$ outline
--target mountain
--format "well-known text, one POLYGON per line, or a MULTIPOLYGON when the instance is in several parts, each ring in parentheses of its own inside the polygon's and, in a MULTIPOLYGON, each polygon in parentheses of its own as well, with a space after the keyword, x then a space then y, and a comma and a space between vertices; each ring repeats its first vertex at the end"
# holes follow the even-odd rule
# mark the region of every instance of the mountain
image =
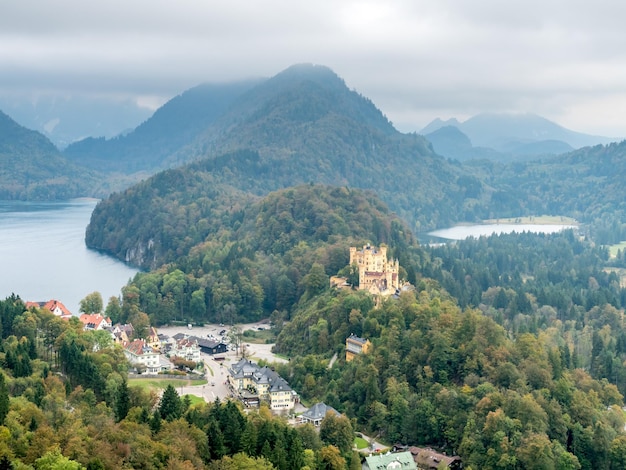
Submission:
POLYGON ((155 110, 140 106, 135 102, 127 99, 121 100, 107 96, 95 97, 82 96, 77 94, 62 96, 40 94, 36 96, 25 95, 9 96, 0 96, 0 107, 15 120, 23 126, 40 132, 50 139, 57 147, 63 149, 73 142, 95 135, 111 138, 134 128, 151 116, 155 110))
POLYGON ((159 169, 163 169, 163 164, 166 159, 182 147, 190 143, 228 108, 237 97, 256 84, 258 79, 224 84, 203 84, 186 91, 172 99, 160 108, 147 120, 130 132, 110 139, 90 137, 72 144, 65 149, 64 154, 69 160, 99 171, 131 173, 142 171, 153 173, 159 169))
MULTIPOLYGON (((348 88, 334 72, 326 67, 311 65, 296 65, 257 85, 238 97, 224 114, 213 122, 196 140, 173 155, 169 161, 171 166, 184 161, 193 162, 146 181, 158 194, 167 190, 176 191, 185 199, 190 193, 202 198, 202 192, 212 193, 218 185, 258 196, 283 188, 304 184, 314 183, 374 190, 401 218, 424 229, 453 222, 475 199, 485 197, 484 187, 474 178, 466 175, 460 167, 435 154, 427 141, 417 134, 407 135, 399 133, 371 101, 348 88), (160 189, 164 180, 174 181, 160 189)), ((129 213, 151 212, 154 205, 162 204, 159 198, 139 195, 136 188, 114 196, 128 199, 129 213)), ((96 246, 119 254, 112 241, 121 234, 111 234, 111 240, 100 240, 96 246)), ((112 218, 123 217, 124 212, 108 214, 112 218)), ((150 236, 141 241, 147 245, 150 236)))
POLYGON ((432 121, 425 127, 420 131, 420 134, 427 135, 432 133, 444 127, 451 127, 460 128, 461 123, 455 118, 451 118, 445 121, 438 118, 436 118, 432 121))
POLYGON ((0 199, 45 200, 67 199, 84 196, 103 196, 108 193, 106 186, 100 175, 73 164, 65 159, 50 140, 39 132, 28 129, 20 125, 0 110, 0 199))
POLYGON ((616 140, 608 137, 595 136, 572 131, 542 117, 532 114, 501 114, 484 113, 475 116, 463 122, 459 122, 455 119, 444 121, 437 119, 421 130, 421 134, 431 134, 445 126, 452 126, 456 127, 469 138, 474 146, 492 149, 509 156, 534 156, 563 153, 582 147, 600 144, 607 144, 616 140))
POLYGON ((488 158, 496 160, 503 160, 505 156, 501 153, 489 148, 479 147, 474 147, 470 139, 455 125, 446 125, 424 135, 431 143, 435 152, 443 156, 461 161, 472 159, 488 158))
MULTIPOLYGON (((193 141, 164 160, 164 165, 174 166, 182 162, 191 162, 146 179, 145 183, 113 196, 115 205, 102 204, 94 213, 99 215, 90 230, 103 233, 93 236, 93 247, 143 265, 146 261, 140 253, 154 242, 153 234, 161 230, 155 225, 166 224, 175 234, 188 214, 196 214, 196 209, 183 209, 169 200, 200 201, 209 206, 222 196, 237 191, 237 196, 229 196, 229 207, 251 197, 261 197, 280 189, 312 183, 371 190, 416 232, 467 221, 527 215, 556 214, 574 217, 583 222, 612 221, 620 203, 608 193, 606 183, 615 188, 613 195, 618 198, 624 195, 614 174, 597 177, 597 159, 611 160, 614 168, 621 168, 622 145, 588 147, 550 159, 544 157, 535 161, 512 162, 481 160, 462 163, 439 156, 428 141, 420 135, 399 133, 370 100, 347 88, 343 80, 327 67, 298 64, 252 87, 234 99, 224 113, 211 122, 193 141), (139 214, 152 214, 137 232, 130 229, 129 220, 139 214), (133 249, 123 245, 129 236, 133 241, 133 249), (581 158, 575 165, 569 163, 572 158, 581 158)), ((454 128, 443 128, 437 133, 455 140, 458 149, 465 150, 472 141, 454 128)), ((189 244, 200 236, 198 232, 189 235, 189 244)), ((222 214, 203 217, 208 221, 222 214)))

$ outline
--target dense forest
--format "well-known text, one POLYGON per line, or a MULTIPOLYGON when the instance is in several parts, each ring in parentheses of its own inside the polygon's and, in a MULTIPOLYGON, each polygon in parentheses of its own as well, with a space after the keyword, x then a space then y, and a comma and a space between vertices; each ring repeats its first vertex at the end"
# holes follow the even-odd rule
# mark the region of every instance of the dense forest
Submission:
POLYGON ((438 247, 424 247, 414 266, 418 274, 416 289, 376 306, 370 296, 359 291, 328 291, 320 298, 299 305, 288 323, 281 324, 276 350, 293 357, 289 364, 276 367, 309 400, 321 400, 357 418, 357 427, 364 426, 369 433, 384 435, 391 442, 428 444, 459 455, 474 468, 620 468, 624 462, 616 450, 624 439, 622 401, 626 387, 624 319, 623 314, 624 291, 614 273, 604 271, 608 252, 568 232, 553 235, 517 234, 483 237, 438 247), (346 337, 353 333, 371 340, 374 351, 340 367, 327 368, 332 351, 343 355, 346 337))
MULTIPOLYGON (((88 141, 73 148, 76 163, 86 158, 106 166, 129 151, 124 142, 146 150, 122 172, 143 169, 152 156, 165 166, 194 161, 157 174, 98 203, 86 233, 87 244, 143 269, 105 309, 113 321, 132 322, 141 337, 151 324, 220 322, 232 324, 270 318, 276 339, 275 350, 291 360, 274 366, 309 405, 321 400, 345 414, 343 418, 326 420, 319 434, 309 427, 290 428, 282 416, 273 416, 265 409, 245 414, 234 402, 193 405, 168 388, 161 398, 129 385, 126 360, 106 334, 84 332, 77 321, 64 322, 38 309, 27 311, 18 296, 0 302, 0 468, 337 469, 360 467, 351 445, 353 431, 363 431, 385 442, 429 446, 461 456, 467 469, 619 469, 626 467, 623 397, 626 392, 626 361, 624 251, 613 257, 606 246, 626 239, 623 172, 626 143, 587 148, 558 157, 511 163, 448 160, 436 155, 424 137, 399 134, 383 114, 325 67, 299 66, 245 91, 236 91, 209 117, 193 142, 186 142, 184 126, 177 128, 180 147, 168 156, 141 142, 141 134, 151 141, 183 110, 184 96, 132 137, 109 142, 88 141), (580 229, 549 235, 526 233, 483 237, 443 245, 419 246, 417 232, 456 221, 542 214, 570 215, 582 223, 580 229), (348 249, 368 243, 388 246, 390 258, 400 260, 400 277, 413 286, 382 302, 357 289, 348 249), (352 333, 372 341, 372 351, 345 362, 345 339, 352 333), (354 289, 330 289, 328 277, 339 274, 351 278, 354 289)), ((25 174, 56 174, 47 165, 64 168, 57 151, 39 136, 11 127, 16 140, 1 141, 0 157, 41 156, 25 174)), ((70 197, 83 185, 98 185, 95 172, 83 170, 70 179, 64 174, 40 187, 17 181, 5 198, 70 197)))
MULTIPOLYGON (((199 198, 185 207, 185 199, 169 199, 161 205, 180 203, 179 207, 171 210, 180 216, 162 227, 164 232, 141 252, 147 261, 159 260, 158 268, 138 274, 130 285, 125 288, 125 293, 136 299, 139 310, 148 313, 153 324, 159 325, 176 321, 200 323, 211 321, 229 323, 267 318, 276 311, 287 317, 293 306, 303 295, 312 296, 327 288, 329 274, 335 275, 349 264, 348 248, 351 244, 386 243, 401 247, 417 246, 409 229, 372 193, 362 191, 316 185, 307 185, 275 192, 262 199, 244 204, 244 199, 230 198, 230 206, 214 208, 217 199, 199 198)), ((143 235, 142 231, 151 228, 153 218, 163 217, 163 213, 138 212, 128 230, 135 231, 139 240, 143 235)), ((113 221, 102 221, 112 230, 116 229, 113 221)), ((158 194, 152 193, 152 200, 158 198, 158 194)))
MULTIPOLYGON (((359 467, 359 459, 352 450, 352 432, 360 431, 386 442, 429 446, 461 456, 468 469, 619 469, 626 463, 626 442, 623 395, 626 390, 623 291, 616 276, 602 267, 609 262, 608 252, 570 231, 552 235, 516 234, 483 237, 443 246, 419 247, 407 236, 400 237, 400 224, 379 206, 380 236, 403 262, 402 277, 414 277, 413 288, 380 302, 364 291, 329 288, 327 269, 340 269, 312 261, 326 259, 334 238, 340 239, 333 224, 325 243, 313 229, 322 225, 308 218, 328 194, 323 187, 302 187, 277 193, 255 205, 253 219, 241 218, 239 228, 254 220, 259 240, 241 238, 242 248, 222 253, 231 259, 221 267, 226 277, 256 269, 242 240, 274 255, 272 262, 280 267, 281 256, 291 259, 294 266, 312 266, 282 312, 276 309, 270 319, 278 338, 274 349, 290 357, 289 363, 273 365, 309 405, 321 400, 345 414, 345 418, 327 419, 318 433, 309 426, 290 428, 281 416, 273 416, 265 409, 244 415, 234 402, 192 405, 169 387, 160 398, 128 384, 126 362, 107 334, 84 332, 77 321, 66 322, 38 309, 28 311, 15 296, 0 303, 2 382, 0 389, 0 416, 4 438, 0 456, 17 468, 44 468, 50 462, 94 468, 342 469, 359 467), (344 361, 345 338, 352 333, 371 340, 373 349, 349 362, 344 361), (270 237, 277 206, 283 213, 298 209, 284 234, 292 241, 270 237), (337 352, 339 359, 329 368, 331 356, 337 352)), ((159 319, 142 300, 142 278, 155 273, 145 273, 127 287, 117 314, 123 322, 136 315, 159 319)), ((356 201, 371 211, 377 202, 359 193, 341 200, 356 201)), ((336 257, 345 249, 335 245, 336 257)))
MULTIPOLYGON (((461 456, 469 469, 502 469, 552 468, 561 469, 621 468, 626 460, 626 438, 624 434, 623 397, 626 392, 626 342, 623 313, 626 292, 617 267, 624 265, 623 253, 616 258, 587 235, 570 230, 550 235, 523 233, 482 237, 443 245, 419 246, 408 228, 370 192, 306 184, 233 206, 215 218, 202 243, 176 242, 184 251, 164 255, 162 267, 139 275, 125 288, 121 305, 110 303, 106 313, 122 321, 141 319, 157 324, 165 322, 248 321, 269 316, 278 338, 274 350, 291 358, 288 364, 274 365, 308 404, 321 400, 352 418, 352 427, 391 443, 426 445, 461 456), (363 291, 329 289, 329 275, 350 273, 348 247, 367 242, 388 244, 391 257, 401 260, 401 276, 415 287, 380 303, 363 291), (348 363, 343 360, 346 337, 353 333, 372 341, 373 351, 348 363), (329 369, 330 357, 336 353, 340 359, 329 369)), ((193 234, 197 217, 180 218, 176 225, 182 234, 193 234)), ((344 465, 350 463, 350 453, 343 453, 344 465)))
POLYGON ((3 367, 0 377, 0 468, 22 470, 168 469, 173 470, 212 469, 219 470, 255 469, 268 470, 360 468, 360 461, 352 450, 353 430, 351 421, 344 416, 327 420, 318 432, 311 424, 293 428, 282 417, 274 416, 264 407, 257 411, 245 413, 234 401, 207 403, 191 406, 189 396, 181 397, 170 384, 161 395, 130 385, 127 378, 128 364, 120 348, 114 347, 107 331, 84 331, 77 318, 65 321, 44 310, 28 309, 18 297, 13 296, 0 302, 1 339, 0 357, 3 367))
POLYGON ((43 134, 23 128, 0 110, 0 199, 9 200, 60 200, 89 195, 103 197, 110 193, 111 187, 102 181, 102 176, 66 161, 52 143, 43 134))
POLYGON ((525 214, 534 215, 542 214, 567 215, 585 224, 585 228, 599 244, 614 244, 626 239, 626 202, 623 196, 626 188, 625 184, 620 175, 626 170, 626 141, 619 143, 584 148, 564 155, 528 162, 519 162, 503 165, 485 161, 468 163, 476 169, 475 176, 486 184, 494 184, 499 190, 493 197, 493 213, 502 218, 505 211, 515 217, 525 214), (497 210, 498 205, 504 210, 497 210))

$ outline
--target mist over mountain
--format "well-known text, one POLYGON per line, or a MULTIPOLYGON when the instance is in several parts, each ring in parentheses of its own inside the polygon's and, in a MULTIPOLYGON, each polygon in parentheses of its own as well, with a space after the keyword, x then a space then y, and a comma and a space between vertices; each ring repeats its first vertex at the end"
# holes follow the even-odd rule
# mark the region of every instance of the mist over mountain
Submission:
POLYGON ((77 94, 69 96, 43 95, 36 96, 24 95, 6 96, 0 95, 0 108, 24 127, 38 131, 50 139, 59 149, 63 149, 72 143, 88 137, 100 137, 111 138, 133 129, 152 115, 154 110, 127 99, 122 100, 107 96, 97 97, 92 96, 88 97, 77 94))
POLYGON ((472 159, 478 159, 485 158, 503 161, 507 159, 506 155, 493 149, 484 147, 474 147, 469 137, 465 134, 455 125, 446 125, 424 135, 431 143, 435 152, 443 156, 461 161, 472 159))
POLYGON ((50 140, 39 132, 27 129, 16 122, 0 110, 0 199, 45 200, 66 199, 88 195, 98 195, 103 196, 108 193, 106 183, 95 173, 73 164, 65 159, 50 140))
POLYGON ((162 167, 164 160, 179 149, 191 142, 208 126, 224 113, 237 97, 258 82, 254 80, 224 84, 203 84, 186 91, 170 100, 156 111, 151 117, 129 133, 110 139, 90 137, 70 145, 63 153, 70 160, 90 168, 105 171, 116 171, 126 173, 141 171, 153 172, 162 167))
POLYGON ((446 121, 435 119, 420 132, 434 139, 435 148, 439 147, 442 155, 461 160, 472 158, 491 158, 503 160, 514 160, 520 157, 534 157, 544 155, 556 155, 587 146, 612 143, 618 139, 575 132, 534 114, 508 114, 482 113, 462 122, 453 118, 446 121), (448 142, 446 136, 434 133, 445 127, 455 127, 471 141, 472 147, 465 147, 462 151, 455 142, 456 137, 450 136, 452 140, 448 142), (499 152, 491 155, 487 149, 499 152))
POLYGON ((182 162, 192 162, 186 166, 177 168, 175 189, 179 191, 186 185, 206 184, 207 180, 260 196, 278 189, 304 184, 314 183, 372 189, 403 219, 428 227, 453 221, 462 210, 468 190, 467 185, 471 186, 471 198, 482 197, 482 185, 470 177, 459 180, 463 170, 434 154, 428 142, 419 135, 400 134, 370 100, 347 88, 343 80, 325 66, 297 65, 253 87, 236 98, 224 114, 211 123, 194 141, 163 161, 163 166, 177 167, 182 162))
MULTIPOLYGON (((114 139, 88 139, 70 146, 64 153, 73 166, 41 134, 31 133, 33 142, 43 138, 52 157, 40 164, 36 158, 38 152, 24 152, 28 145, 21 143, 17 124, 4 134, 7 139, 12 139, 13 174, 26 176, 4 183, 13 198, 31 198, 32 192, 15 189, 46 178, 48 185, 64 177, 63 191, 38 191, 39 199, 81 196, 99 196, 125 188, 166 168, 177 168, 174 186, 178 192, 196 184, 220 187, 257 197, 286 187, 314 183, 372 190, 414 230, 420 231, 464 221, 475 221, 497 217, 515 217, 528 214, 557 213, 584 220, 602 221, 616 203, 606 192, 605 182, 612 176, 611 170, 600 177, 592 176, 609 159, 615 169, 621 167, 621 145, 600 146, 568 152, 569 145, 560 140, 509 141, 503 151, 478 146, 472 137, 456 126, 435 127, 444 121, 434 123, 428 140, 421 135, 399 133, 384 114, 367 98, 348 88, 343 80, 328 67, 299 63, 269 79, 218 85, 200 85, 171 100, 132 132, 114 139), (507 156, 525 146, 526 158, 507 162, 507 156), (559 157, 548 159, 548 154, 562 152, 559 157), (584 198, 591 198, 595 206, 589 207, 584 198), (51 168, 45 165, 53 161, 59 162, 51 168), (561 175, 555 184, 555 174, 561 175)), ((117 197, 131 197, 132 190, 117 197)), ((529 135, 528 127, 518 134, 529 135)), ((545 124, 545 119, 530 119, 545 124)), ((509 129, 510 122, 500 128, 509 129)))

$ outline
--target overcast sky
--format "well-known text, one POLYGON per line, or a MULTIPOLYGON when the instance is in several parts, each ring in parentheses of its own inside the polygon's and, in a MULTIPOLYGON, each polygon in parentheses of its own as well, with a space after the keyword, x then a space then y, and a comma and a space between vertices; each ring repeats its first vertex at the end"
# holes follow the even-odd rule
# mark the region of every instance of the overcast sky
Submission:
POLYGON ((273 76, 294 63, 326 64, 344 79, 347 85, 373 101, 401 131, 418 131, 435 118, 457 117, 461 120, 481 112, 533 112, 576 131, 616 137, 626 136, 626 3, 615 0, 536 0, 514 1, 492 0, 386 0, 374 1, 320 0, 304 2, 293 0, 130 0, 54 0, 3 1, 0 7, 0 94, 28 93, 95 94, 116 97, 132 97, 145 106, 156 107, 177 94, 200 83, 273 76))

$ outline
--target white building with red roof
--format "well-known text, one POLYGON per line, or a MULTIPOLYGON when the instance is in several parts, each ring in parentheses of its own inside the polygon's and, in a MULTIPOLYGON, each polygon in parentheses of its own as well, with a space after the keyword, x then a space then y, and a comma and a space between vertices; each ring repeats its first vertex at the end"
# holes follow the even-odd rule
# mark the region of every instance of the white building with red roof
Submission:
POLYGON ((97 314, 83 314, 78 318, 83 324, 85 330, 101 330, 107 328, 111 328, 112 324, 110 318, 104 318, 101 314, 95 313, 97 314))
POLYGON ((39 308, 44 308, 48 310, 57 316, 63 319, 67 320, 72 317, 72 313, 60 302, 53 299, 46 302, 42 302, 28 301, 25 304, 26 308, 28 309, 32 307, 39 308))
POLYGON ((128 342, 123 345, 125 355, 128 360, 133 366, 142 365, 146 366, 146 372, 150 374, 157 374, 162 368, 160 363, 159 352, 151 347, 142 339, 137 339, 131 342, 128 342))
POLYGON ((168 353, 168 357, 179 357, 189 361, 197 362, 201 362, 201 352, 198 344, 198 340, 193 337, 185 336, 177 339, 175 335, 174 341, 170 346, 168 353))

